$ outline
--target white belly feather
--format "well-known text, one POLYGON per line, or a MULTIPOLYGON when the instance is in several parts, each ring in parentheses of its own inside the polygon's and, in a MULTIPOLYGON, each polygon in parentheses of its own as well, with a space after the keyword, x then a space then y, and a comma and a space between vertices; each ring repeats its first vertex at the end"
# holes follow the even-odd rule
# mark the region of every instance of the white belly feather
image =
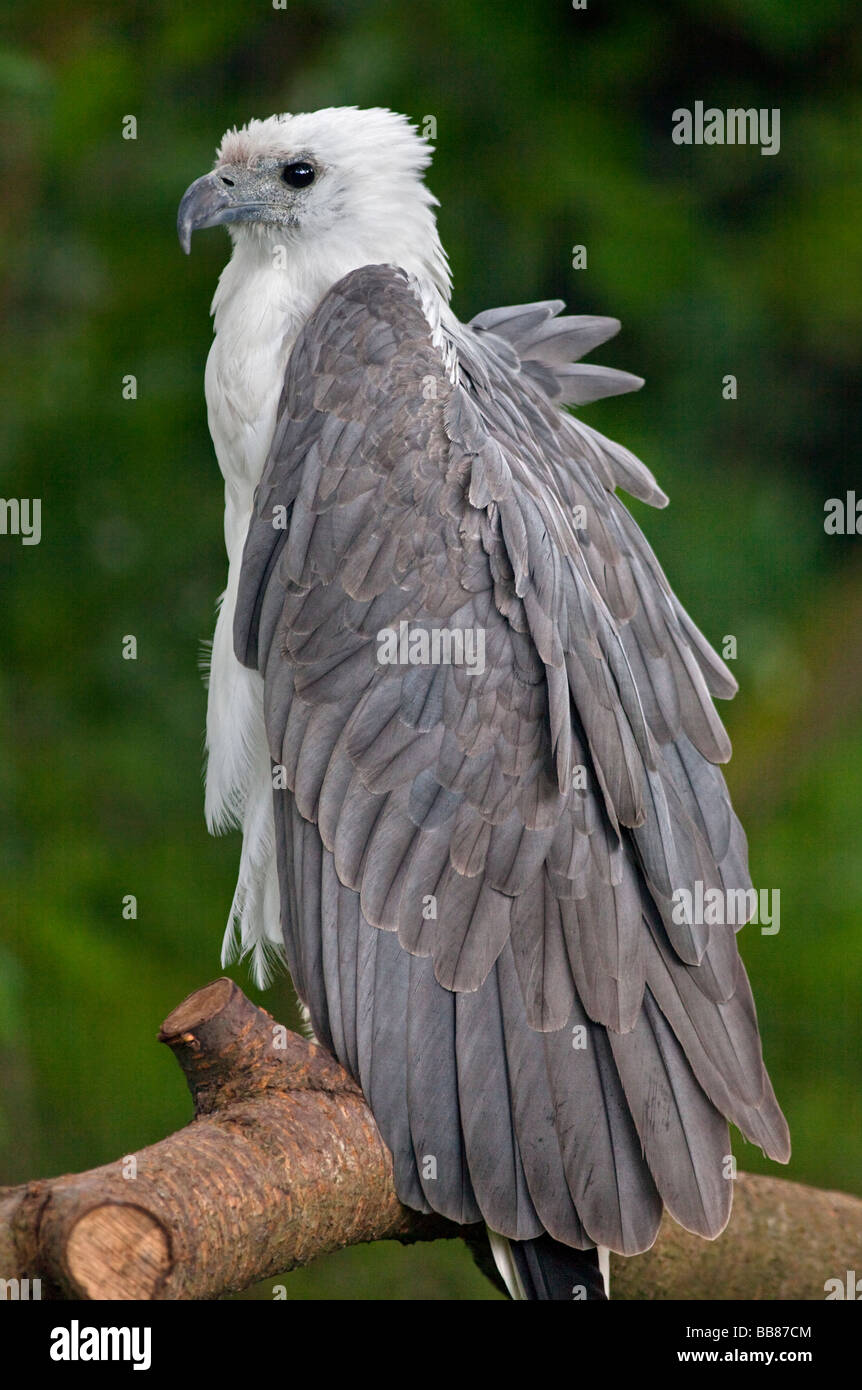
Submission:
POLYGON ((233 622, 243 548, 252 511, 254 494, 271 442, 287 356, 295 336, 290 312, 283 299, 283 276, 276 279, 269 267, 258 268, 258 274, 238 276, 236 257, 224 271, 215 299, 216 335, 207 361, 206 390, 210 430, 225 483, 225 540, 229 565, 226 590, 221 597, 210 662, 207 721, 206 819, 215 834, 238 824, 244 832, 238 881, 222 948, 222 963, 249 952, 256 983, 267 983, 273 956, 282 954, 278 885, 273 842, 271 766, 264 723, 262 677, 239 663, 233 651, 233 622))

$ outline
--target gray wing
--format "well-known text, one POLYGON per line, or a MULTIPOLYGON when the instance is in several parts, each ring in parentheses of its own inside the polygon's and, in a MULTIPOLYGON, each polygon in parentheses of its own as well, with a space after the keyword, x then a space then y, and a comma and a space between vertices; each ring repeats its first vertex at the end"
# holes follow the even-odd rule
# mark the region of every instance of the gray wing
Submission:
POLYGON ((484 1219, 501 1234, 523 1240, 544 1231, 573 1246, 600 1243, 631 1254, 652 1244, 664 1204, 685 1227, 713 1237, 730 1211, 728 1118, 773 1157, 787 1159, 787 1130, 763 1067, 755 1011, 732 930, 678 920, 671 901, 677 887, 747 887, 746 845, 717 766, 730 749, 709 694, 731 695, 734 680, 681 609, 639 530, 613 490, 618 485, 656 505, 666 500, 640 461, 559 409, 558 403, 631 388, 639 379, 570 364, 617 328, 615 320, 556 319, 556 303, 492 311, 462 331, 459 384, 450 382, 406 274, 381 266, 354 271, 327 294, 292 350, 275 434, 246 543, 235 622, 236 655, 263 673, 270 754, 289 787, 274 794, 277 850, 287 962, 317 1034, 360 1082, 393 1154, 401 1200, 463 1222, 484 1219), (410 633, 443 629, 484 634, 484 670, 456 664, 382 664, 377 635, 405 623, 410 633))

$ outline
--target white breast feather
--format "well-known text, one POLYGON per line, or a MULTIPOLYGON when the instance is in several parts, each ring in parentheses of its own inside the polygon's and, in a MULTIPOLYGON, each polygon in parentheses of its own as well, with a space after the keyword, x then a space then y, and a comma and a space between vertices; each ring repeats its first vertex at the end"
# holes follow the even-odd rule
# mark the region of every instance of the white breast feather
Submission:
POLYGON ((252 245, 236 255, 224 271, 214 301, 216 335, 207 361, 206 392, 210 429, 225 483, 225 540, 229 563, 227 587, 221 598, 211 656, 207 718, 206 819, 215 834, 239 824, 243 841, 238 880, 222 948, 222 963, 250 953, 253 976, 259 985, 267 983, 273 954, 282 954, 278 888, 273 839, 271 763, 264 724, 262 677, 238 662, 233 649, 233 624, 243 547, 252 511, 254 494, 272 437, 286 362, 297 329, 285 299, 284 276, 272 268, 271 257, 261 260, 252 245))

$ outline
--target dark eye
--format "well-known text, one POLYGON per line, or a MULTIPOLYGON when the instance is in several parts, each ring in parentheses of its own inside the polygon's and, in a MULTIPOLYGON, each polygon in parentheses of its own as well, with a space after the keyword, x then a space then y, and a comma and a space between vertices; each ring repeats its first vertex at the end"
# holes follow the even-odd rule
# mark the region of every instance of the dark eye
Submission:
POLYGON ((300 188, 310 185, 315 179, 315 170, 308 162, 300 160, 283 167, 282 176, 285 183, 295 188, 300 188))

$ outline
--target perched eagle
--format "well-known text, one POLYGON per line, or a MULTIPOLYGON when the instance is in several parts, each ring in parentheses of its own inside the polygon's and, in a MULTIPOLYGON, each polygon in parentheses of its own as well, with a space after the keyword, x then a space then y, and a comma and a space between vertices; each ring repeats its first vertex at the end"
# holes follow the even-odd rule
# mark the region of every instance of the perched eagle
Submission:
POLYGON ((184 250, 195 229, 227 223, 234 249, 214 297, 215 336, 205 372, 209 425, 226 486, 225 535, 230 568, 213 641, 207 723, 206 813, 212 830, 241 825, 243 852, 224 954, 250 953, 259 982, 284 957, 315 1034, 360 1084, 393 1156, 399 1198, 463 1224, 486 1222, 494 1256, 513 1297, 605 1297, 603 1248, 634 1255, 653 1244, 664 1206, 686 1229, 714 1238, 728 1222, 734 1183, 727 1120, 774 1159, 788 1160, 789 1135, 763 1064, 755 1010, 729 912, 711 925, 690 903, 750 900, 746 842, 718 768, 731 749, 710 697, 731 697, 737 684, 680 605, 616 488, 658 507, 668 501, 643 463, 563 408, 640 387, 641 379, 576 361, 619 330, 614 318, 560 317, 560 301, 488 310, 462 325, 449 308, 450 274, 423 175, 431 149, 402 115, 348 107, 254 121, 225 135, 213 171, 190 185, 177 219, 184 250))

